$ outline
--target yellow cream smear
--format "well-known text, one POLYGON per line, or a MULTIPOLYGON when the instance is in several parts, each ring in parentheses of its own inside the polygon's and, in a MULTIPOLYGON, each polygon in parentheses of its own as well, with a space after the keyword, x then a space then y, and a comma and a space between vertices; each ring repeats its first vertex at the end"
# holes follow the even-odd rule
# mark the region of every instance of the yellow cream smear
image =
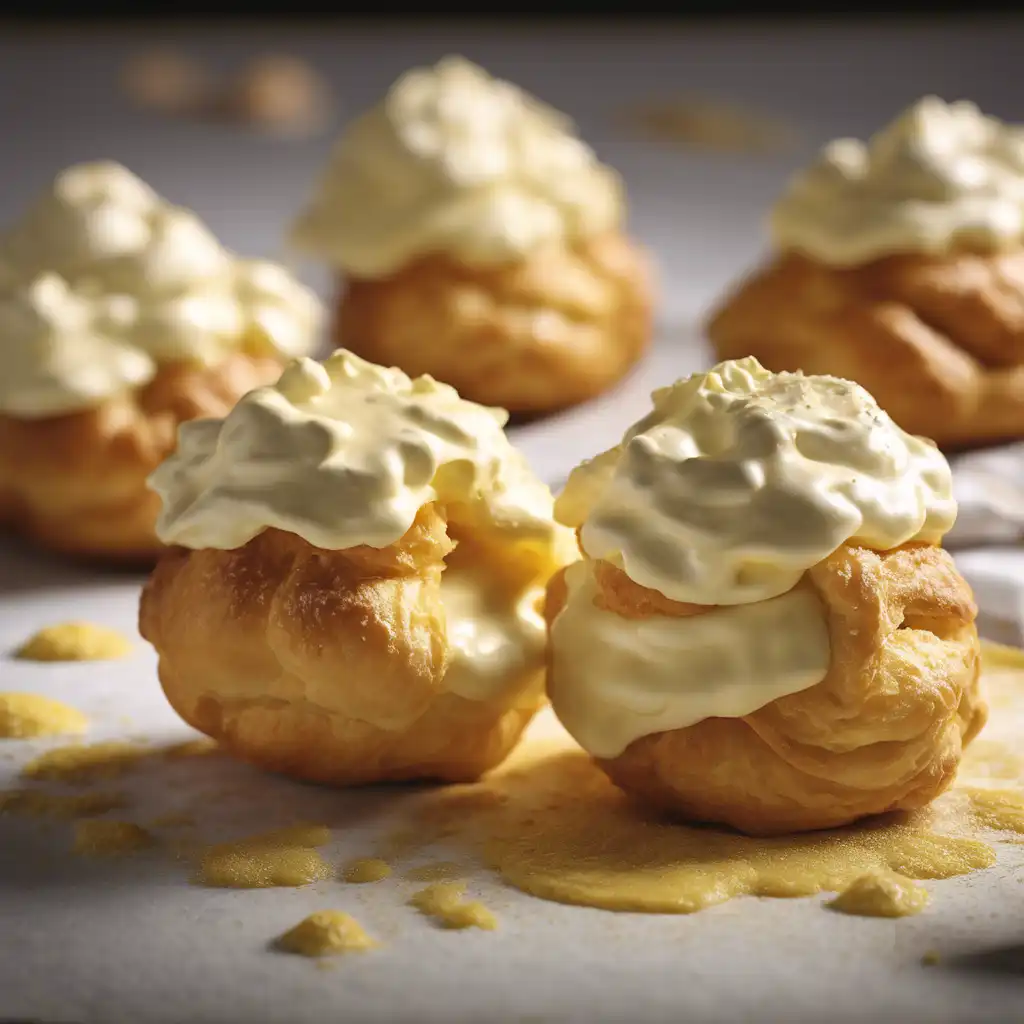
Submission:
POLYGON ((446 929, 459 930, 472 927, 488 930, 496 930, 497 920, 491 911, 478 901, 464 901, 465 883, 459 882, 438 882, 413 895, 409 901, 411 905, 446 929))
POLYGON ((38 694, 13 692, 0 694, 0 739, 17 739, 66 734, 81 734, 88 728, 88 719, 79 711, 63 703, 38 694))
POLYGON ((121 775, 133 767, 149 753, 146 747, 126 741, 114 740, 89 745, 77 744, 60 747, 47 751, 27 763, 22 770, 22 776, 29 779, 53 781, 76 785, 88 784, 100 779, 107 779, 121 775))
POLYGON ((333 910, 321 910, 313 913, 279 937, 276 943, 277 949, 309 957, 318 957, 355 952, 364 952, 377 946, 376 942, 366 933, 358 922, 348 914, 333 910))
POLYGON ((46 627, 27 640, 15 653, 16 658, 43 662, 111 660, 122 658, 131 653, 132 645, 126 637, 116 630, 86 622, 69 622, 46 627))
POLYGON ((917 914, 927 906, 929 899, 927 890, 904 877, 891 873, 877 873, 873 872, 857 878, 827 905, 832 909, 851 915, 894 918, 917 914))
POLYGON ((74 838, 74 853, 86 856, 124 856, 150 847, 155 844, 155 838, 146 829, 135 823, 124 821, 96 819, 81 821, 76 824, 74 838))
POLYGON ((296 825, 210 847, 203 852, 195 881, 206 886, 239 888, 297 887, 332 877, 332 870, 316 849, 330 841, 330 830, 323 825, 296 825))
POLYGON ((350 883, 372 883, 387 879, 391 874, 391 868, 384 860, 376 858, 358 858, 345 865, 342 874, 344 881, 350 883))
POLYGON ((0 793, 0 814, 9 814, 30 817, 69 819, 84 818, 101 815, 125 805, 125 798, 122 794, 97 792, 81 794, 49 793, 37 790, 15 790, 0 793))
POLYGON ((969 788, 967 792, 970 803, 969 808, 973 820, 983 827, 999 831, 1008 831, 1024 835, 1024 792, 1004 789, 977 789, 969 788))

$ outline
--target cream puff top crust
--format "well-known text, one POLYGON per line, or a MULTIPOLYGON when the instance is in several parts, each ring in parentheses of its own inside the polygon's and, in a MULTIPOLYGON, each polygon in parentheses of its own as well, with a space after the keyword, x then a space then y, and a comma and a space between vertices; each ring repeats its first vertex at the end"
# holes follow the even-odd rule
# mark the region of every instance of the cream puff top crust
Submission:
POLYGON ((598 162, 592 150, 575 135, 568 119, 509 83, 496 78, 462 58, 448 57, 433 67, 412 69, 401 76, 379 104, 356 119, 339 141, 309 205, 293 227, 292 238, 296 247, 362 279, 386 277, 423 256, 444 254, 463 264, 486 266, 515 262, 550 244, 570 245, 618 226, 622 212, 622 186, 616 173, 598 162))
POLYGON ((742 717, 776 699, 814 686, 829 672, 831 656, 826 612, 804 573, 846 543, 885 551, 910 542, 936 543, 952 525, 956 511, 948 463, 932 444, 902 432, 860 386, 837 378, 768 373, 752 358, 722 364, 653 393, 654 410, 628 430, 621 445, 576 468, 556 505, 556 518, 577 529, 585 559, 565 573, 566 600, 551 626, 550 700, 564 725, 596 757, 613 758, 642 736, 687 727, 708 717, 742 717), (676 613, 629 618, 602 607, 598 575, 603 565, 678 605, 676 613))
POLYGON ((323 313, 318 299, 282 267, 268 261, 240 259, 223 247, 194 213, 169 204, 127 169, 113 162, 78 164, 63 171, 18 222, 0 236, 0 413, 21 418, 48 417, 92 408, 119 392, 148 384, 163 364, 182 361, 212 367, 234 352, 288 358, 312 352, 323 313))
POLYGON ((769 218, 773 238, 780 251, 797 251, 828 266, 846 267, 864 264, 894 253, 941 254, 960 249, 988 251, 1018 246, 1024 236, 1024 129, 982 114, 976 105, 965 101, 949 103, 931 95, 920 100, 866 142, 851 138, 837 139, 824 148, 817 162, 795 177, 769 218))

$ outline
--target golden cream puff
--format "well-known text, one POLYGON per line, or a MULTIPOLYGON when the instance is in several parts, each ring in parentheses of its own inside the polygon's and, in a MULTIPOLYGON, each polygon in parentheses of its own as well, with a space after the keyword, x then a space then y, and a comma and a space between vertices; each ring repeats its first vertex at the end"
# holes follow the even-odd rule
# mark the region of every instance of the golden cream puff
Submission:
POLYGON ((835 827, 872 814, 923 807, 952 783, 964 747, 984 725, 987 710, 978 689, 979 649, 972 593, 939 542, 956 518, 949 467, 934 444, 901 431, 860 385, 830 377, 768 372, 752 358, 722 364, 653 393, 653 410, 627 431, 620 445, 575 469, 556 505, 556 517, 577 530, 584 558, 553 579, 549 589, 549 697, 562 723, 616 783, 636 796, 686 817, 764 834, 835 827))
POLYGON ((651 286, 648 259, 623 233, 623 192, 620 180, 574 133, 566 117, 461 58, 447 58, 432 68, 417 68, 401 76, 381 103, 358 118, 339 141, 310 204, 294 225, 292 236, 296 248, 336 267, 342 277, 334 323, 335 342, 381 364, 398 366, 412 375, 427 373, 458 388, 464 397, 522 414, 543 413, 574 404, 601 393, 625 375, 647 347, 651 330, 651 286))
POLYGON ((901 427, 952 450, 1024 436, 1024 130, 985 116, 968 101, 949 104, 930 96, 915 104, 867 143, 852 139, 838 139, 825 148, 818 162, 795 178, 770 215, 775 256, 728 296, 709 322, 708 331, 719 359, 754 355, 770 369, 835 374, 862 383, 901 427))
POLYGON ((194 213, 170 205, 127 169, 115 163, 78 164, 62 172, 22 219, 0 237, 0 518, 48 548, 105 559, 151 559, 161 547, 153 531, 159 502, 146 486, 146 477, 173 448, 178 424, 193 418, 222 415, 246 391, 276 379, 287 359, 314 350, 322 310, 314 295, 277 264, 239 258, 225 250, 194 213))
POLYGON ((247 394, 226 417, 183 424, 177 451, 153 473, 150 484, 163 502, 157 532, 171 548, 160 560, 142 594, 139 629, 159 654, 159 677, 169 702, 186 721, 242 758, 295 777, 341 785, 418 778, 469 781, 503 761, 544 699, 545 625, 542 612, 545 585, 553 572, 577 555, 571 531, 553 522, 551 496, 503 434, 504 412, 464 401, 447 385, 370 364, 341 350, 321 364, 305 358, 290 365, 278 382, 247 394))

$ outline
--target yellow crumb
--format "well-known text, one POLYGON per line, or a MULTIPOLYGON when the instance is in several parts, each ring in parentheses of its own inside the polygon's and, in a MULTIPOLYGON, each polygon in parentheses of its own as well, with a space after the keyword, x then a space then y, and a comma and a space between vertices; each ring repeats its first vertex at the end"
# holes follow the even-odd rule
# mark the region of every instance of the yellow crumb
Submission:
POLYGON ((101 819, 87 819, 78 822, 75 828, 74 853, 87 856, 120 856, 130 854, 153 846, 156 840, 150 833, 136 823, 101 819))
POLYGON ((313 913, 278 938, 276 945, 280 950, 309 957, 318 957, 351 952, 364 952, 378 946, 376 942, 368 936, 359 923, 349 915, 336 910, 321 910, 313 913))
POLYGON ((411 905, 443 927, 454 930, 475 927, 485 930, 494 930, 497 926, 497 921, 493 913, 481 903, 476 901, 464 901, 465 883, 459 882, 441 882, 429 886, 413 895, 409 901, 411 905))
POLYGON ((55 781, 71 784, 87 784, 98 779, 111 778, 125 773, 150 752, 140 744, 117 740, 87 745, 76 744, 55 748, 45 752, 27 763, 20 772, 24 778, 55 781))
POLYGON ((0 791, 0 814, 10 814, 35 817, 49 817, 67 819, 82 818, 99 815, 125 805, 124 795, 112 793, 60 794, 29 790, 0 791))
POLYGON ((332 877, 332 870, 316 849, 330 841, 330 831, 325 825, 298 825, 209 847, 203 852, 195 881, 206 886, 240 888, 296 887, 332 877))
POLYGON ((874 872, 863 875, 855 880, 828 904, 830 908, 846 914, 877 917, 900 917, 916 914, 925 908, 929 900, 929 895, 926 889, 907 878, 893 873, 874 872))
POLYGON ((88 719, 79 711, 63 703, 38 694, 13 692, 0 693, 0 738, 7 739, 31 738, 65 734, 79 734, 85 732, 88 726, 88 719))
POLYGON ((933 966, 940 963, 940 955, 938 951, 930 950, 925 952, 921 959, 922 966, 933 966))
POLYGON ((128 639, 116 630, 86 622, 68 622, 44 628, 27 640, 14 654, 19 659, 48 662, 68 661, 111 660, 127 656, 132 650, 132 645, 128 639))
POLYGON ((391 868, 384 860, 376 858, 358 858, 348 863, 343 869, 342 877, 345 882, 352 883, 370 883, 383 880, 391 876, 391 868))

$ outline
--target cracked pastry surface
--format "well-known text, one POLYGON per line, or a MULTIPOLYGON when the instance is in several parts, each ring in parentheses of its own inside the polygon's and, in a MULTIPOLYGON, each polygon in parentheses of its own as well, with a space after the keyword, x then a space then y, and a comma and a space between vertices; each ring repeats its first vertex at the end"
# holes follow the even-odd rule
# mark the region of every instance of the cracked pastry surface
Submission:
POLYGON ((0 237, 0 518, 48 547, 89 557, 148 560, 161 547, 153 531, 157 506, 144 479, 174 447, 177 424, 197 416, 219 416, 249 389, 276 379, 284 359, 313 349, 320 313, 317 299, 281 267, 263 261, 239 259, 224 249, 195 215, 167 203, 128 170, 114 163, 79 164, 62 172, 21 218, 0 237))
POLYGON ((458 387, 465 397, 523 413, 540 413, 570 405, 603 391, 624 375, 646 348, 651 330, 651 272, 648 259, 621 231, 623 201, 620 181, 574 133, 568 119, 515 87, 458 58, 447 58, 434 67, 415 69, 400 77, 380 104, 358 118, 338 143, 312 199, 291 230, 296 247, 337 267, 342 274, 334 329, 335 343, 381 363, 395 363, 411 374, 427 372, 458 387))
POLYGON ((826 147, 818 163, 796 177, 772 213, 771 226, 777 254, 727 296, 709 320, 708 333, 719 359, 753 354, 772 369, 836 374, 861 382, 904 429, 955 450, 1024 436, 1024 130, 982 115, 972 103, 947 104, 930 96, 912 107, 866 144, 845 138, 826 147))
POLYGON ((462 401, 452 388, 366 363, 341 351, 321 365, 305 359, 290 366, 277 385, 247 395, 225 419, 183 427, 180 450, 152 476, 163 500, 160 533, 171 545, 144 589, 139 629, 159 652, 159 677, 170 702, 185 720, 245 759, 292 776, 341 785, 411 778, 474 779, 504 759, 543 700, 544 624, 540 607, 547 578, 576 554, 570 531, 553 523, 550 493, 533 476, 501 431, 505 414, 462 401))
POLYGON ((964 746, 980 731, 988 712, 978 689, 979 651, 972 592, 938 542, 955 517, 948 466, 934 447, 901 431, 857 385, 831 378, 769 373, 749 359, 725 364, 655 393, 653 413, 628 430, 621 445, 576 469, 556 507, 558 518, 577 529, 584 559, 555 576, 548 588, 549 698, 562 723, 624 790, 691 819, 723 823, 755 835, 833 827, 873 814, 924 806, 951 784, 964 746))

